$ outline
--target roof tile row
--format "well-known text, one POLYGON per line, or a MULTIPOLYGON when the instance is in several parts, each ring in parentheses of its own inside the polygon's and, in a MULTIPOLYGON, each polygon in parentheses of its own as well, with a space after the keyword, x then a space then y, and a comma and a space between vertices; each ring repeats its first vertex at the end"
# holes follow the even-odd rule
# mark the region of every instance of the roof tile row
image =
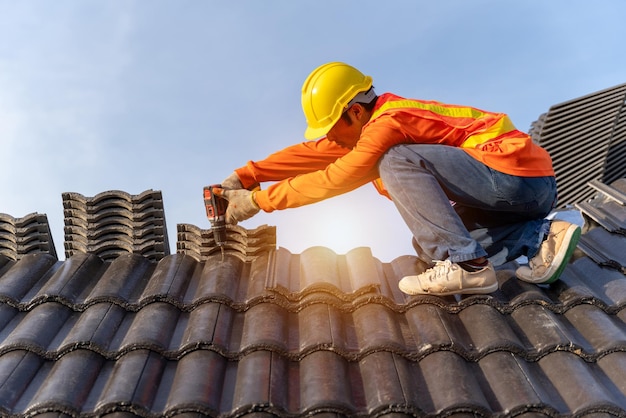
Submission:
MULTIPOLYGON (((92 254, 77 254, 60 263, 46 253, 27 256, 18 261, 5 258, 0 274, 0 408, 7 415, 48 411, 89 416, 123 411, 144 417, 188 413, 239 415, 253 411, 283 415, 321 413, 388 415, 392 414, 503 413, 582 414, 598 412, 620 415, 626 408, 626 325, 623 311, 626 283, 618 271, 604 269, 583 255, 567 268, 562 280, 549 288, 516 281, 508 267, 497 271, 501 290, 490 296, 448 297, 404 297, 393 285, 404 273, 416 268, 416 257, 406 256, 382 264, 365 249, 356 249, 343 256, 318 246, 296 256, 283 249, 269 250, 250 261, 228 253, 224 261, 215 253, 202 262, 184 254, 169 255, 156 264, 140 255, 126 254, 108 262, 92 254)), ((626 239, 614 234, 604 238, 614 244, 626 239)))

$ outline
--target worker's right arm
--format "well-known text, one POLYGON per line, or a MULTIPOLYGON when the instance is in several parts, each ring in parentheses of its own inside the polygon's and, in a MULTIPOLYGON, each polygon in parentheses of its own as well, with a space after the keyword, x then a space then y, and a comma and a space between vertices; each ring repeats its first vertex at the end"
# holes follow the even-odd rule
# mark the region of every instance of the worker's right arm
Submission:
POLYGON ((275 153, 260 161, 249 161, 246 165, 235 170, 244 188, 250 189, 265 181, 278 181, 290 178, 300 174, 308 173, 323 169, 350 151, 325 138, 315 141, 311 141, 293 145, 275 153))

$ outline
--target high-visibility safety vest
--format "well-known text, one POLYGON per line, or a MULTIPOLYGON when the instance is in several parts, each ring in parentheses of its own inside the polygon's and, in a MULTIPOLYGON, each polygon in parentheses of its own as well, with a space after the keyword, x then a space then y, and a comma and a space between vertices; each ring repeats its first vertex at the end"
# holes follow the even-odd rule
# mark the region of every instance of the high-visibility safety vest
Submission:
POLYGON ((444 121, 452 126, 456 126, 461 127, 470 125, 479 119, 485 128, 469 135, 459 146, 465 148, 471 148, 495 138, 499 137, 507 133, 518 132, 508 116, 502 113, 492 113, 483 111, 476 108, 442 104, 437 102, 429 102, 414 100, 392 100, 386 102, 373 113, 371 120, 375 119, 382 114, 392 109, 414 109, 433 114, 438 116, 444 121))

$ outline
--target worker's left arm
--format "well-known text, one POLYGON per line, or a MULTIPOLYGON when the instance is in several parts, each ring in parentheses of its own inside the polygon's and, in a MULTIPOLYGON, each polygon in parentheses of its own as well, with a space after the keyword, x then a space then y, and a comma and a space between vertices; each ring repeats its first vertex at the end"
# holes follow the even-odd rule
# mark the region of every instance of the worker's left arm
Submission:
POLYGON ((260 161, 249 161, 246 165, 234 170, 244 188, 251 189, 266 181, 278 181, 325 168, 339 158, 350 151, 325 138, 315 141, 309 141, 293 145, 275 153, 260 161))
POLYGON ((407 141, 402 133, 383 124, 370 124, 365 127, 355 148, 322 169, 300 175, 284 180, 272 185, 265 190, 259 191, 255 194, 255 200, 262 210, 269 212, 282 209, 297 207, 316 202, 351 191, 367 183, 375 180, 379 177, 378 162, 384 153, 392 146, 407 141))

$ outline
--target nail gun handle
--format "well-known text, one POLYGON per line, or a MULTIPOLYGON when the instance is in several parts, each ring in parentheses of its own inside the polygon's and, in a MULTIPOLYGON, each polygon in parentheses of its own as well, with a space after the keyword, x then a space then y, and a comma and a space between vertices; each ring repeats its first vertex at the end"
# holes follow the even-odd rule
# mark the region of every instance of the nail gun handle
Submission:
POLYGON ((228 205, 228 201, 225 199, 215 194, 213 190, 215 188, 221 188, 221 185, 213 185, 204 187, 204 199, 206 214, 211 224, 212 229, 215 242, 218 246, 222 247, 222 252, 226 241, 226 227, 225 216, 228 205))
POLYGON ((221 188, 221 185, 215 184, 217 185, 204 186, 204 200, 207 218, 211 221, 216 221, 221 218, 225 216, 228 204, 227 200, 215 194, 213 191, 214 188, 221 188))

